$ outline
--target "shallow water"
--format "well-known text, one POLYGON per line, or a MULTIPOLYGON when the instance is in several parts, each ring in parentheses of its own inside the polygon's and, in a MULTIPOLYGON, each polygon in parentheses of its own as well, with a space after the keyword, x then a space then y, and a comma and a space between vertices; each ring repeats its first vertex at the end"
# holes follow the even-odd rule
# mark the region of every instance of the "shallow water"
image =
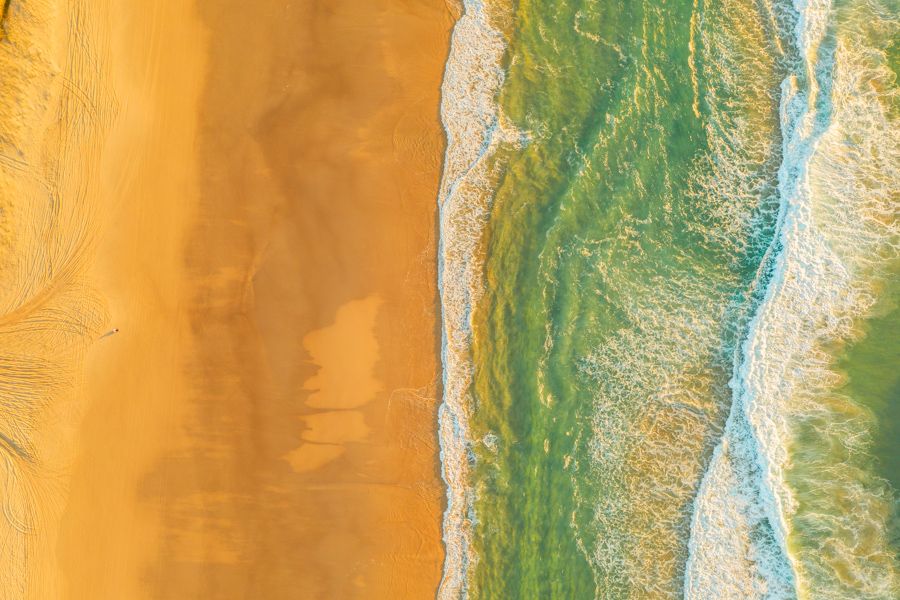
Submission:
POLYGON ((897 156, 896 83, 883 51, 897 35, 897 3, 716 0, 665 3, 593 1, 468 4, 448 61, 443 114, 449 142, 441 195, 446 398, 442 419, 443 463, 449 491, 444 597, 709 598, 784 597, 889 597, 896 591, 898 562, 889 531, 895 496, 892 402, 897 396, 895 337, 888 332, 895 314, 897 156), (448 102, 478 70, 494 75, 475 78, 481 104, 448 102), (477 21, 490 45, 467 45, 460 33, 477 21))

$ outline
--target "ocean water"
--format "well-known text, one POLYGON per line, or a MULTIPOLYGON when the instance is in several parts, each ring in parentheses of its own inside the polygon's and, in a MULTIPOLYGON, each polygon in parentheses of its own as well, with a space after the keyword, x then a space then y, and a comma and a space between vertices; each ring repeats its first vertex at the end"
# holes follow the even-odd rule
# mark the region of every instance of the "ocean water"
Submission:
POLYGON ((897 219, 900 202, 900 3, 896 0, 465 0, 446 67, 441 112, 448 140, 440 197, 440 283, 443 312, 444 401, 439 414, 443 473, 449 495, 443 530, 447 551, 440 598, 900 598, 900 230, 897 219))

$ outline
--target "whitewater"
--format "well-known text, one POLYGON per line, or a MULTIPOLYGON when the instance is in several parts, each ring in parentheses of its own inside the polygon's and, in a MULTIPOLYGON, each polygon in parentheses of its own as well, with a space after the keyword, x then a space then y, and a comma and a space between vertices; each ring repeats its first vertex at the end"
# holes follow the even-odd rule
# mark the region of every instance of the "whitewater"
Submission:
MULTIPOLYGON (((766 292, 735 361, 732 406, 725 432, 702 483, 693 514, 684 592, 685 598, 839 598, 852 591, 859 598, 890 598, 898 591, 896 573, 890 566, 890 551, 884 538, 865 555, 855 555, 850 548, 839 557, 855 585, 848 589, 830 583, 816 570, 827 557, 807 556, 805 561, 791 550, 791 524, 799 506, 786 477, 791 458, 792 422, 823 409, 818 398, 837 382, 822 345, 851 337, 853 321, 866 313, 873 302, 865 268, 871 259, 895 248, 897 234, 889 188, 897 183, 897 136, 872 91, 865 88, 866 76, 877 78, 844 41, 838 40, 833 50, 823 51, 835 13, 829 0, 798 1, 797 44, 803 55, 802 70, 783 81, 781 92, 783 163, 779 171, 780 210, 776 237, 759 273, 766 292), (868 137, 871 153, 848 156, 848 135, 855 131, 868 137), (884 183, 873 189, 866 179, 884 183)), ((848 515, 842 517, 846 530, 859 530, 848 515)), ((846 543, 835 530, 833 544, 846 543)))
MULTIPOLYGON (((695 160, 691 173, 699 200, 709 203, 709 220, 687 221, 709 246, 753 258, 747 283, 726 269, 672 269, 675 279, 640 252, 617 294, 637 296, 620 308, 639 328, 618 327, 571 363, 593 396, 578 406, 545 386, 555 348, 584 333, 568 322, 560 329, 547 322, 540 361, 534 364, 539 398, 515 406, 546 417, 550 432, 543 438, 513 440, 476 426, 483 399, 472 394, 477 376, 474 317, 493 290, 485 275, 492 219, 504 218, 492 206, 504 173, 503 155, 558 134, 509 122, 499 100, 515 60, 539 61, 540 55, 509 57, 506 5, 466 0, 454 30, 442 88, 441 116, 448 141, 439 193, 439 283, 442 311, 443 402, 439 410, 441 469, 448 495, 443 527, 446 556, 438 598, 487 597, 471 582, 478 571, 503 580, 495 567, 510 560, 484 553, 485 539, 508 534, 478 505, 483 490, 522 485, 521 502, 527 503, 525 483, 507 479, 490 457, 515 445, 548 457, 560 446, 571 445, 554 468, 571 480, 573 503, 569 531, 593 576, 595 598, 635 597, 709 599, 859 598, 876 600, 900 597, 897 558, 888 533, 894 498, 884 482, 863 467, 874 425, 872 414, 840 390, 843 380, 835 358, 842 348, 861 338, 860 325, 869 316, 900 255, 896 202, 900 177, 900 136, 890 107, 899 101, 895 77, 872 39, 896 36, 900 18, 894 1, 774 0, 757 3, 781 83, 748 98, 772 98, 773 135, 764 140, 750 119, 724 113, 735 106, 726 92, 752 87, 734 67, 745 55, 716 56, 730 39, 712 40, 705 12, 731 3, 695 0, 690 14, 687 68, 691 114, 708 119, 709 153, 695 160), (579 424, 552 438, 552 424, 566 417, 579 424), (721 378, 722 400, 717 392, 718 352, 731 370, 721 378), (705 91, 710 75, 703 62, 714 65, 720 89, 705 91), (640 419, 653 411, 662 417, 645 427, 640 419), (721 280, 690 279, 692 274, 720 276, 721 280), (635 479, 638 467, 646 470, 646 480, 635 479), (652 502, 669 503, 662 514, 652 502)), ((609 273, 632 266, 609 264, 598 249, 605 244, 639 245, 635 231, 655 223, 623 212, 624 224, 600 241, 573 239, 573 255, 596 269, 602 282, 618 281, 609 273)), ((548 303, 557 295, 557 270, 567 248, 549 243, 538 256, 549 269, 538 296, 548 303)), ((578 35, 612 50, 622 66, 633 60, 622 47, 589 30, 586 8, 576 13, 572 27, 578 35)), ((596 148, 609 141, 635 109, 629 105, 622 113, 604 115, 596 148)), ((614 166, 581 153, 570 186, 614 166)), ((655 90, 636 87, 632 101, 639 107, 655 90)), ((558 199, 563 216, 574 198, 569 192, 558 199)), ((487 348, 505 350, 506 337, 488 340, 487 348)), ((542 28, 539 35, 560 56, 555 39, 542 28)), ((552 588, 566 598, 565 572, 552 588)), ((544 464, 535 462, 525 473, 538 479, 544 464)), ((558 73, 567 65, 546 62, 542 71, 558 73)), ((532 233, 552 242, 552 230, 532 233)), ((493 375, 513 377, 513 371, 500 368, 493 375)), ((600 286, 575 292, 600 295, 600 286)), ((597 74, 600 90, 611 84, 597 74)))
POLYGON ((470 406, 469 388, 472 376, 471 355, 471 313, 481 291, 477 245, 489 211, 489 177, 487 159, 509 134, 505 131, 494 99, 505 77, 499 64, 505 47, 501 35, 491 26, 485 5, 477 0, 465 0, 463 14, 454 27, 442 88, 441 116, 447 140, 443 171, 439 192, 439 251, 438 282, 442 311, 443 400, 439 410, 439 439, 442 477, 447 487, 447 505, 442 526, 446 557, 438 598, 466 598, 466 576, 477 558, 471 548, 470 529, 474 524, 473 491, 469 482, 470 442, 467 423, 470 406))

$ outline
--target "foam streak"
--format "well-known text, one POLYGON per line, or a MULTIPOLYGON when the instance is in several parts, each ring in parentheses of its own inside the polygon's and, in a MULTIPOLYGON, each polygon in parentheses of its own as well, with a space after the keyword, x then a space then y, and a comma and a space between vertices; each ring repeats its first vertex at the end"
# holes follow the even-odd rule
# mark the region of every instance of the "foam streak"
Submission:
POLYGON ((439 410, 439 429, 442 475, 447 487, 447 508, 444 515, 443 529, 446 557, 438 597, 442 599, 467 597, 467 575, 476 560, 471 544, 470 531, 475 519, 473 506, 474 494, 469 483, 470 445, 468 434, 469 391, 473 369, 470 353, 472 312, 481 294, 481 262, 477 249, 487 217, 491 193, 488 181, 488 159, 506 136, 495 99, 504 79, 500 63, 505 47, 502 37, 489 23, 489 9, 480 0, 464 0, 464 13, 455 26, 442 87, 441 115, 447 138, 447 146, 439 195, 440 227, 439 267, 438 272, 442 312, 443 401, 439 410))
POLYGON ((797 382, 787 373, 792 355, 803 355, 813 341, 801 339, 803 329, 790 321, 804 321, 807 303, 817 301, 801 292, 816 288, 822 275, 836 269, 812 228, 809 166, 819 140, 829 126, 829 114, 820 108, 816 57, 826 29, 830 0, 794 1, 799 16, 796 29, 797 44, 803 53, 802 72, 790 76, 782 83, 780 108, 783 142, 783 161, 778 174, 780 210, 776 235, 760 269, 758 281, 766 290, 742 347, 736 353, 732 382, 733 403, 726 427, 695 501, 684 587, 685 598, 792 598, 798 596, 797 569, 787 545, 789 525, 786 517, 794 500, 785 483, 788 438, 787 403, 797 382))

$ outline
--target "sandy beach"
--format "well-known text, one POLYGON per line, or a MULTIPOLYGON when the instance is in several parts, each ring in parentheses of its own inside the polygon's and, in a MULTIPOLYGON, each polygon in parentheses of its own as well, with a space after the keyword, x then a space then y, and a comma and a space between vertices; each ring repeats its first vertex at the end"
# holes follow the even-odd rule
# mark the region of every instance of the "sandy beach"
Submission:
MULTIPOLYGON (((441 76, 456 8, 443 0, 350 2, 340 4, 260 2, 250 14, 239 2, 72 2, 59 2, 50 50, 74 77, 62 77, 49 66, 44 86, 57 94, 35 118, 49 131, 83 128, 81 139, 63 136, 80 158, 44 149, 40 159, 68 176, 59 189, 77 189, 68 221, 57 216, 28 244, 10 233, 2 259, 36 249, 49 234, 72 256, 70 274, 33 282, 33 269, 3 279, 4 327, 21 337, 4 337, 4 350, 36 348, 28 296, 78 320, 67 349, 32 365, 67 373, 47 383, 54 393, 27 420, 33 430, 24 445, 20 415, 4 404, 2 443, 9 473, 45 482, 17 499, 37 537, 3 530, 7 545, 22 539, 22 555, 10 555, 3 598, 418 598, 434 596, 440 577, 443 496, 435 429, 440 380, 436 258, 436 194, 444 143, 438 113, 441 76), (75 116, 53 106, 82 105, 75 116)), ((4 176, 25 187, 19 158, 4 150, 4 176)), ((5 228, 27 230, 15 222, 18 198, 7 192, 5 228)), ((23 10, 14 3, 4 28, 15 28, 23 10)), ((46 343, 62 339, 57 327, 46 343)), ((22 91, 39 97, 41 87, 22 91)))

